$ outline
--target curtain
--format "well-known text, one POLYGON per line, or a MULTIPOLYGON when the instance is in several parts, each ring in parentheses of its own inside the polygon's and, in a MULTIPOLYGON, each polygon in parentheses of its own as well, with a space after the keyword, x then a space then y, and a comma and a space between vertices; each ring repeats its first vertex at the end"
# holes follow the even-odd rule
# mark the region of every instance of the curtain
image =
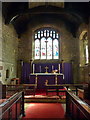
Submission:
MULTIPOLYGON (((47 66, 48 67, 47 72, 50 73, 53 71, 51 70, 58 70, 59 68, 59 64, 60 64, 60 71, 62 74, 62 64, 60 63, 39 63, 35 64, 33 62, 34 66, 34 73, 45 73, 46 71, 45 67, 47 66)), ((32 68, 33 70, 33 66, 32 64, 32 68)))
POLYGON ((22 83, 28 84, 29 82, 30 69, 30 64, 28 63, 23 63, 22 68, 22 83))
MULTIPOLYGON (((62 64, 64 65, 60 64, 61 69, 60 67, 62 73, 64 74, 64 79, 62 82, 62 78, 58 78, 58 82, 60 79, 60 83, 65 84, 71 84, 73 81, 72 66, 72 64, 70 63, 64 63, 62 64)), ((41 72, 44 73, 45 73, 45 68, 47 65, 48 69, 47 71, 50 73, 52 70, 52 64, 54 67, 54 69, 58 69, 58 63, 52 63, 54 64, 50 63, 46 63, 44 64, 42 63, 37 63, 39 64, 35 64, 35 73, 40 73, 40 65, 41 67, 41 72)), ((30 70, 30 64, 28 63, 23 63, 22 68, 22 83, 26 83, 26 84, 30 83, 30 79, 31 81, 30 77, 29 79, 31 71, 30 70)))
POLYGON ((72 64, 70 63, 63 63, 63 70, 65 82, 65 84, 71 84, 73 81, 73 77, 72 68, 72 64))

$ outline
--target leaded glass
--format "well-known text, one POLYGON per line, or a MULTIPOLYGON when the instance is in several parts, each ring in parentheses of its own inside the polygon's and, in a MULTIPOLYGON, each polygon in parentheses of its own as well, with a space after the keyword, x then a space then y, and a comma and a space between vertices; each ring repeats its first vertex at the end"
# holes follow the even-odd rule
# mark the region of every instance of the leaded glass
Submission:
POLYGON ((53 38, 55 38, 55 34, 53 34, 53 38))
POLYGON ((46 31, 44 31, 44 37, 46 37, 46 31))
POLYGON ((38 34, 40 34, 40 31, 38 31, 38 34))
POLYGON ((37 40, 35 40, 35 59, 39 59, 40 57, 40 42, 37 38, 37 40))
POLYGON ((37 38, 37 34, 35 34, 35 38, 37 38))
POLYGON ((40 38, 40 34, 38 34, 38 38, 40 38))
POLYGON ((56 38, 59 38, 58 32, 56 35, 56 38))
POLYGON ((59 55, 58 42, 58 40, 56 38, 53 42, 53 55, 54 59, 58 59, 59 55))
POLYGON ((41 31, 41 37, 43 37, 43 31, 41 31))
POLYGON ((59 59, 59 34, 57 32, 50 28, 51 29, 46 28, 44 29, 42 29, 36 32, 35 33, 34 38, 35 36, 35 59, 59 59))
POLYGON ((50 36, 47 40, 47 59, 52 59, 52 38, 50 36))
POLYGON ((50 37, 52 37, 52 31, 50 31, 50 37))
POLYGON ((46 38, 44 36, 41 40, 41 59, 46 59, 46 38))
POLYGON ((47 37, 49 37, 49 32, 47 32, 47 37))
POLYGON ((87 58, 89 58, 88 49, 88 45, 86 45, 86 63, 89 63, 89 59, 87 58))

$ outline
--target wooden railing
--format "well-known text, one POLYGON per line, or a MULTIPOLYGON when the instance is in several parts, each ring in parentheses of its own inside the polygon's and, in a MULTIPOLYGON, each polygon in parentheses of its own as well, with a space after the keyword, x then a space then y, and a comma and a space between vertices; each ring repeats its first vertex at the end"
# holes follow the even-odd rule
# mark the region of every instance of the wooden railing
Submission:
POLYGON ((8 99, 4 102, 1 104, 0 105, 0 120, 17 120, 22 116, 24 116, 24 92, 19 92, 15 94, 8 99))
MULTIPOLYGON (((76 93, 77 96, 78 92, 78 88, 83 86, 83 84, 45 84, 46 88, 46 93, 48 96, 48 92, 53 92, 53 88, 54 88, 54 92, 58 93, 57 94, 58 96, 60 91, 63 92, 66 90, 60 90, 60 88, 64 87, 62 88, 66 87, 67 89, 67 90, 72 87, 73 87, 76 93)), ((71 90, 72 90, 72 89, 71 88, 71 90)))
POLYGON ((9 95, 17 92, 24 91, 24 94, 30 93, 34 95, 35 95, 36 90, 37 86, 37 84, 20 84, 16 85, 7 85, 6 88, 7 94, 9 95))
POLYGON ((72 94, 72 93, 67 91, 66 94, 66 115, 68 116, 73 120, 90 120, 90 106, 79 98, 74 94, 72 94))
POLYGON ((83 101, 77 96, 78 94, 78 88, 83 86, 83 84, 60 84, 54 85, 56 84, 50 85, 51 84, 46 84, 46 91, 48 95, 48 92, 53 92, 53 91, 57 93, 58 96, 60 91, 61 92, 63 93, 64 91, 66 94, 66 116, 70 118, 72 120, 90 120, 90 107, 87 103, 83 101), (75 88, 73 93, 72 88, 69 92, 69 88, 72 87, 74 87, 75 88), (61 87, 65 87, 68 89, 63 90, 59 88, 61 87), (54 91, 53 89, 54 87, 54 91))
MULTIPOLYGON (((4 102, 5 103, 0 104, 0 118, 1 118, 0 120, 17 120, 21 117, 19 116, 24 116, 24 91, 22 92, 17 91, 19 92, 15 94, 4 102)), ((64 91, 61 92, 66 92, 66 115, 70 117, 73 120, 89 120, 90 118, 90 106, 86 103, 80 99, 73 93, 68 91, 68 89, 64 91)), ((72 85, 67 84, 66 86, 65 84, 60 86, 68 87, 69 85, 69 87, 72 85)), ((57 88, 59 88, 60 85, 51 85, 51 87, 54 86, 57 88)), ((80 84, 74 84, 74 86, 78 86, 76 88, 76 90, 79 85, 80 84)), ((26 89, 26 86, 30 86, 29 87, 32 85, 26 85, 28 84, 24 85, 26 89)), ((48 87, 50 87, 50 85, 45 85, 48 87)), ((59 89, 55 89, 59 91, 56 92, 60 92, 59 89)))

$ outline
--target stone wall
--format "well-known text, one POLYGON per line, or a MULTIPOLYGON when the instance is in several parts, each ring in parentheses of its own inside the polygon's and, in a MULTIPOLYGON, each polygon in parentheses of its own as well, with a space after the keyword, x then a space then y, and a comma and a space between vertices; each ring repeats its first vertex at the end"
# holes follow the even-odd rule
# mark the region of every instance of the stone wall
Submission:
POLYGON ((43 20, 39 22, 38 20, 38 22, 33 20, 33 21, 30 25, 29 23, 28 31, 21 36, 21 39, 19 43, 19 59, 21 59, 26 62, 31 62, 29 61, 33 59, 35 63, 36 62, 61 62, 59 61, 64 60, 64 62, 69 62, 69 64, 72 60, 73 62, 73 70, 74 82, 77 82, 79 77, 78 75, 78 71, 79 57, 79 45, 78 38, 73 37, 73 35, 67 30, 64 22, 60 20, 56 19, 51 19, 50 21, 52 22, 46 22, 43 20), (60 56, 59 60, 51 60, 46 61, 44 60, 38 61, 34 60, 34 56, 33 52, 34 54, 34 31, 40 28, 44 28, 42 27, 50 27, 59 31, 60 37, 60 56))
POLYGON ((9 83, 12 78, 17 77, 17 64, 18 50, 18 39, 14 29, 12 25, 11 24, 7 25, 4 24, 4 20, 3 18, 2 25, 2 43, 1 41, 2 47, 1 49, 2 53, 2 57, 0 54, 1 58, 0 65, 1 63, 3 67, 2 72, 1 79, 2 83, 9 83), (5 72, 8 71, 8 73, 5 72), (6 75, 7 73, 8 75, 6 75), (5 77, 7 76, 7 78, 5 77))
MULTIPOLYGON (((0 66, 2 66, 2 3, 0 1, 0 66)), ((0 69, 0 81, 2 81, 2 69, 0 69)))
MULTIPOLYGON (((88 64, 85 64, 85 62, 83 62, 83 58, 81 58, 81 61, 80 61, 80 55, 79 55, 79 65, 78 66, 79 67, 79 73, 78 74, 79 74, 79 83, 88 83, 89 82, 89 79, 90 79, 89 74, 90 73, 90 66, 89 63, 88 64)), ((89 26, 85 24, 82 24, 79 28, 77 32, 78 34, 77 34, 78 42, 79 42, 79 48, 81 47, 81 44, 80 44, 80 36, 83 31, 87 31, 89 35, 89 31, 88 28, 89 26)), ((89 42, 90 41, 88 36, 88 45, 89 45, 89 42)), ((89 49, 90 49, 90 46, 89 46, 89 49)), ((79 52, 80 52, 80 49, 79 49, 79 52)), ((79 53, 80 54, 80 53, 79 53)), ((83 57, 83 56, 82 57, 83 57)))
POLYGON ((60 62, 61 60, 65 60, 62 62, 67 62, 71 63, 72 61, 73 75, 73 82, 75 83, 88 82, 89 77, 88 74, 90 73, 89 70, 90 69, 89 65, 80 67, 79 65, 80 61, 79 42, 80 33, 85 29, 87 29, 87 26, 85 25, 81 25, 78 30, 77 33, 77 37, 75 38, 68 30, 64 22, 58 19, 52 18, 50 18, 49 21, 44 22, 46 21, 43 19, 39 21, 37 18, 37 22, 35 19, 29 24, 28 29, 25 33, 20 36, 22 37, 18 39, 16 34, 11 24, 7 25, 4 24, 4 20, 3 18, 3 23, 1 20, 0 22, 2 22, 2 28, 0 25, 0 30, 2 33, 0 36, 0 66, 3 66, 3 68, 4 69, 0 70, 1 75, 0 80, 1 81, 4 83, 9 83, 10 79, 16 77, 21 77, 21 61, 28 62, 29 64, 30 60, 34 60, 35 63, 36 62, 60 62), (40 28, 44 28, 42 27, 50 27, 58 31, 60 35, 60 56, 59 60, 47 60, 49 61, 43 60, 39 61, 34 59, 34 31, 40 28), (6 78, 6 70, 9 70, 9 78, 6 78), (18 70, 17 67, 17 65, 18 66, 18 70), (17 64, 18 61, 18 65, 17 64))

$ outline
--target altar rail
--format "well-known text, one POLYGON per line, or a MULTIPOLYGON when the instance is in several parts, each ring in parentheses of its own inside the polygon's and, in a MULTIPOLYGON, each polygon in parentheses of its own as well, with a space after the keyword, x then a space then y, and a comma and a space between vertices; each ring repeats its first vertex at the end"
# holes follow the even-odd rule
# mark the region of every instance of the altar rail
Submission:
POLYGON ((24 116, 24 92, 21 92, 17 93, 12 96, 4 102, 1 104, 0 105, 0 120, 17 120, 21 117, 19 116, 24 116))
POLYGON ((71 91, 75 91, 76 95, 78 95, 78 88, 83 87, 83 84, 49 84, 45 83, 46 89, 46 93, 48 96, 48 92, 56 92, 58 96, 59 94, 59 92, 65 92, 66 90, 63 90, 61 89, 66 87, 67 90, 68 90, 70 87, 71 91), (53 91, 53 89, 54 89, 54 90, 53 91))
POLYGON ((18 85, 6 85, 7 97, 8 95, 11 96, 9 95, 17 92, 24 91, 24 94, 29 94, 27 93, 35 95, 36 90, 37 86, 37 84, 20 84, 18 85))
POLYGON ((66 94, 66 115, 68 116, 73 120, 90 120, 90 106, 86 103, 80 99, 74 94, 72 94, 72 93, 67 91, 66 94))

